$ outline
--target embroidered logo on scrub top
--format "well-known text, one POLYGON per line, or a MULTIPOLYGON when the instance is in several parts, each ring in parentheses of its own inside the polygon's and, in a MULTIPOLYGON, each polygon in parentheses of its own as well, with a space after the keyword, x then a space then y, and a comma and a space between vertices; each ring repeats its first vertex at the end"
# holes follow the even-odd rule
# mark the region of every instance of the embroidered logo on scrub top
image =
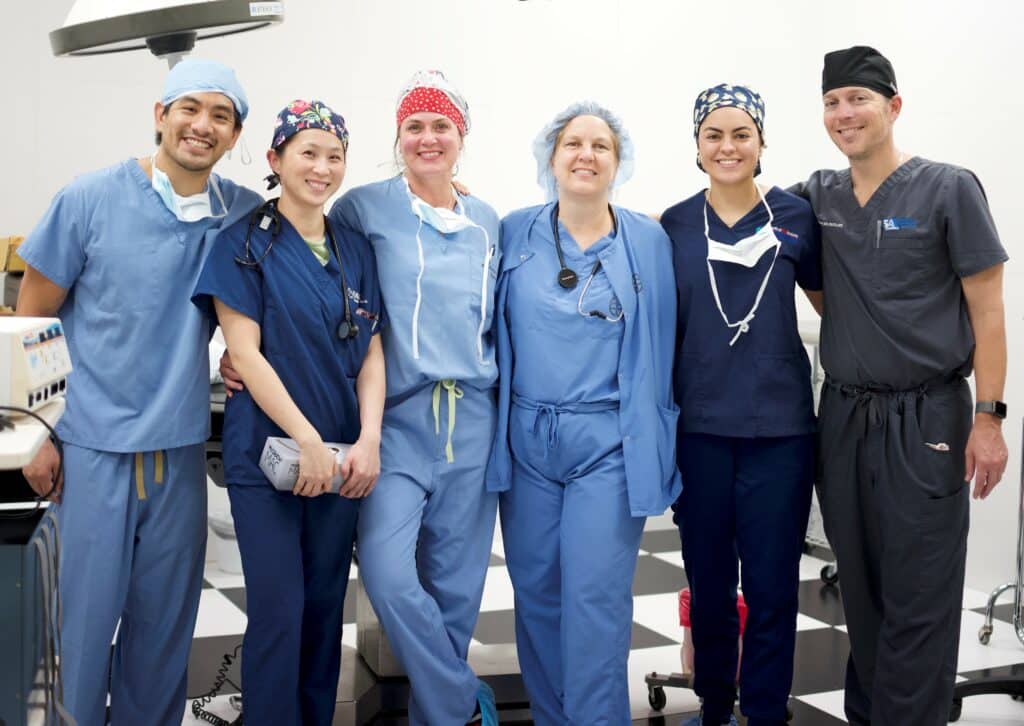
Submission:
POLYGON ((619 317, 623 312, 621 304, 617 296, 613 294, 608 305, 609 310, 609 314, 613 317, 619 317))
POLYGON ((918 223, 916 219, 905 217, 893 217, 882 219, 883 229, 887 231, 895 231, 905 229, 917 229, 918 223))
POLYGON ((844 226, 842 222, 840 222, 825 220, 819 217, 818 220, 819 225, 825 227, 840 228, 840 230, 844 226))
POLYGON ((773 226, 774 231, 787 237, 794 240, 799 240, 799 235, 787 229, 777 226, 773 226))

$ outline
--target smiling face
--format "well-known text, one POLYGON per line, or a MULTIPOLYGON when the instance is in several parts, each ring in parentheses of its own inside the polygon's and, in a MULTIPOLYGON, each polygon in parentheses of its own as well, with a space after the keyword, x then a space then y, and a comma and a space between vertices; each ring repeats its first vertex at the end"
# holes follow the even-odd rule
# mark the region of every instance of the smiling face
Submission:
POLYGON ((211 169, 216 163, 237 141, 241 128, 236 122, 236 114, 232 101, 222 94, 214 92, 188 94, 166 106, 157 103, 154 111, 157 131, 160 137, 158 153, 164 161, 168 161, 189 172, 202 172, 211 169))
POLYGON ((892 132, 893 125, 901 110, 902 100, 898 95, 888 98, 881 94, 863 87, 844 87, 831 90, 823 95, 824 113, 824 124, 834 144, 852 161, 863 161, 893 146, 892 132))
POLYGON ((748 184, 752 181, 763 145, 762 138, 751 116, 738 107, 721 107, 708 114, 700 126, 697 143, 702 166, 714 183, 727 185, 748 184))
POLYGON ((462 140, 459 130, 451 119, 440 114, 424 111, 411 114, 402 121, 398 133, 398 147, 407 173, 416 178, 425 180, 439 176, 446 176, 450 179, 462 147, 462 140))
POLYGON ((272 170, 279 176, 282 189, 281 205, 285 208, 321 209, 341 185, 346 168, 344 146, 336 135, 321 129, 306 129, 295 134, 276 150, 267 151, 267 157, 272 170))
POLYGON ((560 199, 563 195, 582 197, 597 195, 607 196, 616 174, 619 160, 617 139, 607 123, 599 117, 581 114, 567 123, 557 137, 550 163, 557 185, 560 199))

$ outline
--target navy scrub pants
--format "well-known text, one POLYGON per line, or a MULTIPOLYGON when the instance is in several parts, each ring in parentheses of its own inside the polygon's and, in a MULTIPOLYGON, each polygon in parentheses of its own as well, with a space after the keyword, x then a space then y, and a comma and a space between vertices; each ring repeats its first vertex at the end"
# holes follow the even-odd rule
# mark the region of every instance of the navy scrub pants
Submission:
POLYGON ((678 458, 684 489, 673 507, 680 532, 684 562, 691 593, 691 623, 694 647, 694 690, 703 700, 703 724, 727 723, 735 702, 739 623, 735 600, 742 562, 742 590, 749 609, 744 637, 740 684, 741 710, 751 726, 784 723, 792 678, 798 596, 799 564, 807 525, 814 472, 814 435, 762 438, 736 438, 684 432, 679 437, 678 458))
POLYGON ((312 498, 301 497, 266 486, 228 486, 245 579, 248 622, 243 642, 242 677, 244 718, 247 726, 329 726, 333 720, 340 669, 343 610, 360 502, 329 493, 312 498))
POLYGON ((819 492, 826 532, 839 564, 841 590, 851 646, 846 675, 845 710, 850 724, 936 726, 947 723, 955 679, 965 570, 969 496, 964 482, 965 448, 972 423, 971 393, 965 380, 958 378, 951 382, 904 392, 885 392, 827 382, 822 394, 820 413, 821 478, 819 492))

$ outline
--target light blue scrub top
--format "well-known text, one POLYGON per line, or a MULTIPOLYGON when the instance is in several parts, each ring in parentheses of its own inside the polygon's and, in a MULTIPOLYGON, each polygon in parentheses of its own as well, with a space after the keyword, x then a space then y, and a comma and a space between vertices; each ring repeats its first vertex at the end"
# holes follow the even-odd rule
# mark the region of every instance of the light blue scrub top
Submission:
MULTIPOLYGON (((135 158, 78 178, 57 194, 50 207, 18 251, 27 263, 69 293, 58 313, 64 326, 74 371, 69 378, 66 411, 57 428, 62 440, 78 446, 119 453, 169 449, 203 442, 209 437, 209 365, 207 348, 211 329, 210 321, 189 300, 205 258, 219 229, 247 215, 261 201, 255 193, 213 175, 210 182, 218 184, 229 214, 193 222, 180 222, 165 206, 135 158)), ((214 215, 223 213, 215 193, 210 193, 214 215)))
MULTIPOLYGON (((645 215, 618 207, 614 209, 619 228, 615 240, 596 251, 624 313, 621 343, 616 346, 617 360, 601 373, 600 380, 609 372, 617 374, 619 433, 622 437, 630 512, 636 517, 660 514, 677 498, 682 487, 675 459, 678 410, 672 397, 672 366, 675 349, 676 299, 670 240, 658 224, 645 215)), ((553 256, 550 222, 551 204, 514 211, 501 221, 504 259, 498 289, 495 332, 501 376, 498 387, 498 423, 486 477, 489 491, 506 491, 512 484, 512 458, 509 442, 509 421, 514 387, 520 365, 512 328, 517 313, 510 299, 511 288, 520 276, 534 276, 529 269, 533 259, 553 256)), ((576 348, 564 347, 546 357, 543 374, 552 373, 556 367, 596 368, 577 354, 576 348)), ((543 283, 555 285, 555 268, 542 269, 543 283)), ((566 237, 564 247, 576 244, 566 237)))
POLYGON ((618 371, 620 351, 625 325, 622 318, 615 322, 579 313, 597 310, 612 319, 620 316, 623 309, 602 266, 590 277, 599 256, 613 245, 621 245, 620 237, 605 236, 583 251, 559 221, 559 235, 566 265, 577 273, 578 281, 575 289, 567 290, 558 283, 559 264, 549 218, 533 227, 535 255, 520 265, 520 272, 509 278, 507 312, 515 361, 512 384, 513 393, 539 402, 559 404, 619 400, 618 371))
POLYGON ((446 378, 462 384, 485 390, 494 386, 497 376, 492 328, 495 286, 500 259, 498 217, 491 207, 475 197, 459 197, 461 209, 478 227, 471 227, 445 236, 414 215, 407 184, 401 175, 390 179, 352 189, 334 204, 329 216, 367 237, 374 249, 383 300, 390 321, 382 336, 387 370, 387 395, 390 403, 446 378), (421 274, 417 230, 422 244, 423 260, 418 313, 418 358, 413 351, 413 323, 417 297, 417 279, 421 274), (485 272, 484 265, 490 247, 492 252, 485 272))

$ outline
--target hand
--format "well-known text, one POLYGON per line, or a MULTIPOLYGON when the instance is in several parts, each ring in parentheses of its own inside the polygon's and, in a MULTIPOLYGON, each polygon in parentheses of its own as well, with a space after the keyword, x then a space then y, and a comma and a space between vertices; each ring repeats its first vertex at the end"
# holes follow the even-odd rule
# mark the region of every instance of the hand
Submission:
POLYGON ((455 180, 452 180, 452 186, 460 196, 470 196, 470 192, 469 188, 459 181, 455 180))
POLYGON ((60 458, 55 446, 50 439, 46 439, 32 461, 22 469, 22 473, 35 493, 39 496, 50 495, 46 498, 51 502, 60 503, 63 483, 63 473, 58 477, 60 458))
POLYGON ((368 496, 374 487, 379 477, 380 471, 380 442, 379 437, 361 436, 348 452, 343 461, 340 468, 343 484, 339 491, 339 495, 354 499, 368 496))
POLYGON ((330 490, 337 467, 334 452, 327 448, 321 440, 316 440, 300 446, 299 474, 292 493, 299 496, 315 497, 330 490))
POLYGON ((969 482, 974 479, 973 499, 985 499, 1000 481, 1007 465, 1008 451, 1002 432, 1001 425, 988 414, 977 414, 966 447, 966 462, 965 481, 969 482))
POLYGON ((230 398, 235 391, 240 391, 245 390, 240 374, 233 368, 229 352, 226 349, 221 358, 219 369, 224 382, 226 396, 230 398))

